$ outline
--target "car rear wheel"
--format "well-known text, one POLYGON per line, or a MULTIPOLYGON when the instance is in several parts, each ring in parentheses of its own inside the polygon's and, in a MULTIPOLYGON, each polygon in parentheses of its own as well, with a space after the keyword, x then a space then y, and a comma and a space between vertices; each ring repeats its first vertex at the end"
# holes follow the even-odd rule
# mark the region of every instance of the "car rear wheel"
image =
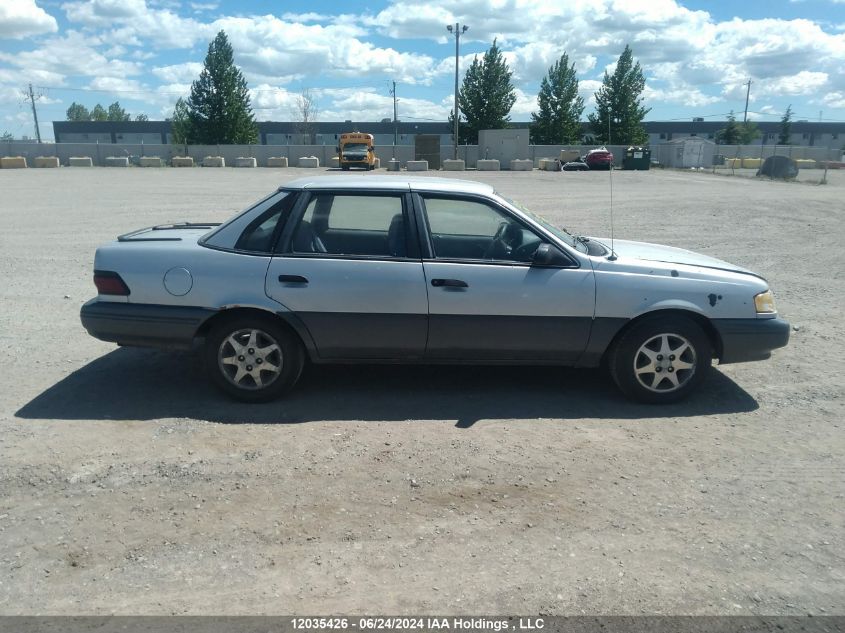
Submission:
POLYGON ((232 397, 247 402, 265 402, 276 398, 291 388, 297 381, 304 366, 304 355, 299 341, 282 326, 269 318, 247 316, 228 319, 212 329, 206 340, 205 353, 206 367, 216 386, 232 397))
POLYGON ((695 390, 705 377, 712 360, 711 346, 708 337, 694 321, 680 316, 650 318, 636 324, 619 339, 610 354, 609 367, 612 377, 623 393, 629 397, 643 402, 656 403, 666 403, 681 400, 695 390))

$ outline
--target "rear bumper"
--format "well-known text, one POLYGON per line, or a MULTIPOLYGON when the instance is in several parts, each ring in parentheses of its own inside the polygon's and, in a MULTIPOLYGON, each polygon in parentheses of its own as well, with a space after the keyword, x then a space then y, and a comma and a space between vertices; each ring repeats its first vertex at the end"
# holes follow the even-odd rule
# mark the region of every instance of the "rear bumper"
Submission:
POLYGON ((142 346, 180 348, 190 348, 196 333, 202 323, 217 311, 206 308, 110 302, 102 302, 93 298, 81 307, 80 316, 82 324, 91 336, 104 341, 130 346, 142 346))
POLYGON ((786 346, 789 340, 790 326, 788 322, 780 318, 771 319, 715 319, 711 321, 719 334, 722 342, 722 352, 719 364, 724 364, 769 359, 772 350, 786 346))

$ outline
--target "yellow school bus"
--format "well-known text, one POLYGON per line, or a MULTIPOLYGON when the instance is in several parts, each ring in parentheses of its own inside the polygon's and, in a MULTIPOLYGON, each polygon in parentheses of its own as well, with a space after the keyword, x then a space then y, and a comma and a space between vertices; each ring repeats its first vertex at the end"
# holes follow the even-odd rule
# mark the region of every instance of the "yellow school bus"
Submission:
POLYGON ((368 170, 374 170, 376 159, 373 142, 374 138, 372 134, 353 132, 355 133, 345 133, 340 135, 339 144, 337 148, 339 164, 343 170, 347 170, 351 167, 359 167, 368 170))

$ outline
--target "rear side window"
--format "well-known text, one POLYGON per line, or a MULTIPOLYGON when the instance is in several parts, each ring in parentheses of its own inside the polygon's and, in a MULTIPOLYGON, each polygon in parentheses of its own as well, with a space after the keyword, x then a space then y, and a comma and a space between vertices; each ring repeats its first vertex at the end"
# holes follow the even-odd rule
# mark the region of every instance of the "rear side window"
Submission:
POLYGON ((378 257, 405 257, 407 252, 405 219, 402 195, 382 195, 378 196, 331 194, 317 194, 310 201, 294 233, 291 249, 294 253, 378 257))
POLYGON ((201 242, 205 245, 226 250, 235 250, 259 253, 267 253, 272 250, 274 236, 278 236, 282 225, 290 212, 297 197, 295 193, 282 191, 273 194, 221 226, 201 242))

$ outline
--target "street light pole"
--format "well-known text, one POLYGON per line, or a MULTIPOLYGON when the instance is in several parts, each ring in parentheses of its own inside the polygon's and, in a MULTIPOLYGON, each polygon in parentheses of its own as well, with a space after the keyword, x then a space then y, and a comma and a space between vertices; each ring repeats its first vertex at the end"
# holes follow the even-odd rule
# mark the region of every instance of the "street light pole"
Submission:
POLYGON ((455 61, 455 78, 454 101, 454 159, 458 160, 458 145, 459 123, 459 54, 460 36, 467 31, 469 27, 465 25, 462 27, 457 23, 453 26, 448 24, 447 29, 450 33, 454 32, 456 44, 455 61))

